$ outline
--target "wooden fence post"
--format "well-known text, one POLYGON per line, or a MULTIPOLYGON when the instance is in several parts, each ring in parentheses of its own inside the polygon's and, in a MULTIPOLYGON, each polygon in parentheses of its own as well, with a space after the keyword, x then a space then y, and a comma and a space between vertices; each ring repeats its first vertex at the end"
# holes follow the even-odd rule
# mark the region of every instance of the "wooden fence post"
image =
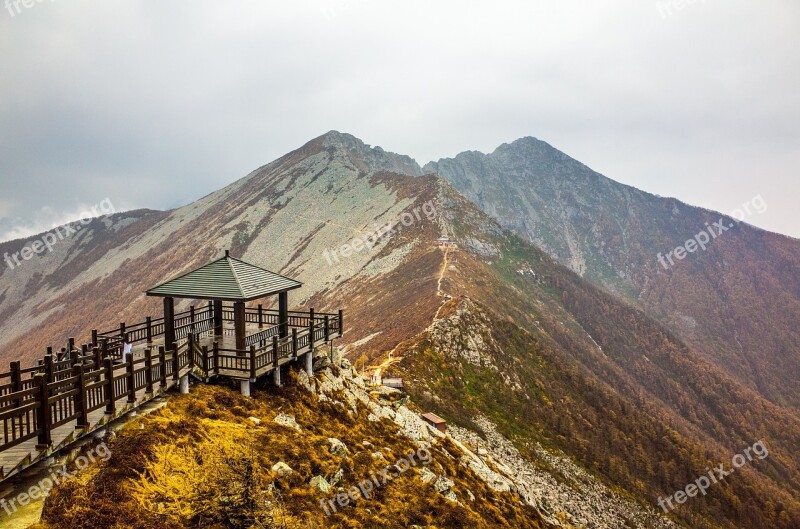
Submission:
POLYGON ((84 368, 83 364, 77 364, 72 369, 72 376, 77 378, 76 383, 75 381, 77 392, 74 396, 74 408, 77 413, 76 428, 85 430, 89 428, 86 386, 84 368))
POLYGON ((136 402, 135 387, 135 368, 133 354, 129 354, 127 357, 126 370, 126 381, 128 398, 127 401, 130 405, 136 402))
POLYGON ((218 342, 214 341, 213 344, 213 357, 214 369, 214 373, 218 375, 220 371, 219 362, 219 349, 218 342))
POLYGON ((105 357, 104 362, 105 393, 106 405, 105 413, 109 415, 114 415, 116 411, 116 400, 114 384, 114 368, 113 359, 105 357))
POLYGON ((37 449, 42 450, 48 448, 52 445, 51 428, 51 413, 49 401, 49 396, 47 375, 43 374, 36 374, 36 383, 39 390, 38 395, 39 406, 37 409, 37 427, 38 431, 37 444, 37 449))
POLYGON ((202 346, 202 366, 201 368, 203 372, 203 377, 208 377, 209 373, 209 369, 208 362, 209 358, 208 351, 208 346, 202 346))
POLYGON ((273 336, 273 344, 274 366, 277 368, 279 365, 278 342, 278 338, 277 336, 273 336))
POLYGON ((298 345, 297 328, 293 327, 292 330, 291 337, 292 335, 292 344, 293 358, 297 358, 298 345))
POLYGON ((330 337, 329 332, 330 331, 329 324, 329 316, 325 314, 324 319, 324 340, 326 343, 330 341, 330 337))
POLYGON ((264 323, 263 305, 259 304, 258 307, 258 327, 263 329, 264 323))
POLYGON ((46 355, 43 360, 44 360, 44 372, 45 378, 47 383, 51 383, 54 381, 53 364, 53 355, 46 355))
POLYGON ((119 328, 119 335, 122 336, 126 333, 126 324, 123 322, 121 322, 119 328))
POLYGON ((67 354, 69 358, 71 367, 74 367, 78 362, 78 355, 75 349, 75 345, 74 338, 69 338, 67 348, 67 354))
POLYGON ((153 339, 152 330, 152 319, 149 315, 146 319, 146 339, 148 344, 152 343, 152 337, 153 339))
POLYGON ((92 344, 95 346, 99 345, 98 344, 98 333, 97 329, 93 329, 91 332, 91 336, 92 344))
POLYGON ((166 355, 164 346, 159 346, 158 352, 160 375, 160 386, 162 389, 166 387, 167 383, 166 360, 166 355))
POLYGON ((96 345, 92 350, 93 356, 94 370, 102 369, 102 355, 100 350, 96 345))
POLYGON ((145 378, 146 382, 145 393, 152 395, 154 390, 153 389, 153 372, 152 351, 151 347, 145 350, 145 378))
POLYGON ((341 309, 338 311, 339 315, 339 337, 342 337, 343 333, 343 310, 341 309))
MULTIPOLYGON (((18 392, 22 390, 22 383, 20 361, 15 361, 10 363, 11 381, 11 392, 14 393, 18 392)), ((21 406, 21 400, 16 398, 13 402, 13 406, 16 408, 21 406)))
POLYGON ((177 351, 177 347, 176 343, 172 343, 172 357, 173 371, 172 375, 173 380, 177 382, 180 379, 179 374, 180 368, 179 357, 177 351))
POLYGON ((314 346, 314 309, 310 308, 309 312, 310 316, 309 333, 309 347, 313 352, 314 346))
POLYGON ((256 349, 254 345, 251 345, 249 350, 250 356, 250 378, 254 381, 256 378, 257 367, 256 364, 256 349))
POLYGON ((194 326, 196 318, 195 313, 195 306, 191 304, 190 309, 190 324, 189 328, 190 334, 194 334, 194 326))

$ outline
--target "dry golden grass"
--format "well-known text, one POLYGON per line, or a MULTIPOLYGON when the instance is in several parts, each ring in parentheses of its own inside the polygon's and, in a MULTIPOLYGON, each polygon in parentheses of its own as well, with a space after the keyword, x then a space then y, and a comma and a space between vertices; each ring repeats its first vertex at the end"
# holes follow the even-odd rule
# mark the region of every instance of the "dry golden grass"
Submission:
POLYGON ((319 502, 335 498, 337 487, 348 489, 418 448, 397 432, 397 426, 388 421, 370 422, 364 409, 355 414, 336 402, 317 402, 317 398, 293 382, 282 388, 267 388, 249 399, 221 386, 197 386, 190 395, 174 396, 165 408, 130 423, 111 444, 112 458, 83 482, 71 481, 55 489, 47 502, 39 529, 88 527, 149 529, 167 527, 213 527, 244 528, 257 527, 302 528, 325 527, 362 528, 404 528, 414 525, 433 528, 468 528, 501 527, 538 528, 549 527, 514 494, 496 493, 458 461, 459 449, 448 440, 438 442, 431 450, 433 458, 427 468, 452 480, 461 505, 450 501, 419 479, 419 467, 410 469, 377 489, 371 499, 360 499, 328 517, 319 502), (325 495, 308 485, 311 478, 320 474, 330 480, 341 468, 342 480, 325 495), (338 438, 348 446, 349 454, 344 459, 330 453, 328 437, 338 438), (271 422, 280 412, 295 416, 302 432, 271 422), (294 470, 290 475, 281 478, 270 471, 273 465, 282 460, 294 470), (371 456, 379 450, 386 460, 371 456), (249 416, 262 420, 257 425, 249 416), (476 497, 471 501, 468 490, 476 497))

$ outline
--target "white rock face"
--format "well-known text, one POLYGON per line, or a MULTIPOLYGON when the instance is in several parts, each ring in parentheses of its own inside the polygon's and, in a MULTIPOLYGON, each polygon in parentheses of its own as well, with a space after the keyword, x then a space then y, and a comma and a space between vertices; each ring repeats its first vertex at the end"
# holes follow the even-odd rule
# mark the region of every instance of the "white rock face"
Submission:
POLYGON ((287 427, 294 429, 298 432, 302 430, 302 429, 293 416, 287 414, 279 413, 273 420, 274 423, 287 427))
POLYGON ((467 450, 467 446, 477 447, 473 453, 462 456, 462 464, 466 464, 492 488, 499 491, 513 490, 519 493, 526 503, 536 508, 551 523, 560 524, 554 515, 565 512, 573 525, 602 529, 614 529, 631 526, 643 529, 678 529, 676 525, 656 511, 645 507, 623 498, 607 487, 563 455, 554 455, 539 445, 534 448, 539 464, 524 459, 513 444, 497 432, 493 423, 485 417, 476 417, 475 421, 481 429, 483 435, 451 425, 448 433, 467 450), (554 479, 552 472, 546 472, 541 468, 550 468, 565 477, 567 481, 554 479), (491 465, 502 473, 494 472, 487 463, 491 465))
MULTIPOLYGON (((315 380, 318 399, 353 408, 356 412, 366 407, 370 421, 390 420, 398 427, 398 433, 413 441, 419 447, 427 448, 446 437, 451 439, 459 451, 450 454, 495 491, 518 493, 525 503, 535 508, 553 525, 563 526, 556 516, 569 520, 573 526, 589 529, 616 529, 631 527, 642 529, 679 529, 676 525, 656 512, 621 497, 564 456, 553 455, 540 446, 534 447, 538 461, 525 460, 513 444, 497 432, 495 426, 485 417, 476 417, 475 422, 481 428, 481 434, 450 425, 445 435, 423 421, 418 412, 409 408, 407 404, 391 403, 385 398, 388 394, 380 392, 368 392, 352 368, 341 369, 338 376, 328 367, 315 380), (542 468, 550 468, 567 479, 556 480, 551 472, 542 468)), ((435 490, 448 500, 458 503, 473 501, 474 495, 468 490, 461 499, 452 488, 454 484, 448 476, 436 474, 429 468, 423 467, 418 470, 421 483, 433 485, 435 490)), ((315 487, 322 486, 318 478, 314 478, 315 487)), ((384 456, 379 452, 373 452, 373 457, 384 456)))
POLYGON ((346 457, 348 452, 347 446, 340 440, 335 438, 328 438, 329 445, 329 451, 334 455, 341 457, 346 457))

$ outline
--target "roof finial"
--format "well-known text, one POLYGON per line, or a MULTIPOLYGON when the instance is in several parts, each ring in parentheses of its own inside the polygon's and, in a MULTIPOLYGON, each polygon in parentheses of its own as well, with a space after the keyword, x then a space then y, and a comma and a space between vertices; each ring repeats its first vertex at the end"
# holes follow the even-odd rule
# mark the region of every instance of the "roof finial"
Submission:
POLYGON ((225 258, 230 257, 230 252, 227 248, 225 251, 225 258))

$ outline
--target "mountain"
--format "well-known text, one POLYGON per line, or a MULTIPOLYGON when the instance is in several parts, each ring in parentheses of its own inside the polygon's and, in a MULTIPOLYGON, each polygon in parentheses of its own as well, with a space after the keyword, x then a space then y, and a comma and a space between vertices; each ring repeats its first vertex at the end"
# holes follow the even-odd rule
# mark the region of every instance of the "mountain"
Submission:
MULTIPOLYGON (((409 158, 369 146, 349 135, 332 131, 193 204, 167 212, 134 212, 97 220, 46 253, 0 273, 0 350, 5 360, 40 357, 44 347, 72 336, 84 341, 92 327, 111 328, 161 311, 157 303, 141 293, 160 281, 208 261, 228 247, 236 255, 302 281, 305 287, 292 293, 291 304, 345 309, 345 335, 338 346, 358 368, 381 362, 387 373, 402 375, 414 404, 445 417, 454 428, 450 438, 492 449, 523 500, 552 525, 560 512, 584 527, 668 527, 676 523, 699 528, 793 528, 800 525, 800 422, 796 410, 760 393, 748 380, 734 374, 701 345, 659 318, 624 291, 624 277, 598 285, 551 258, 553 246, 540 247, 506 229, 452 184, 409 158), (680 505, 666 517, 659 514, 658 497, 667 497, 760 440, 770 449, 769 458, 758 459, 701 497, 680 505), (453 244, 436 243, 445 234, 453 244)), ((0 244, 0 252, 17 252, 34 239, 0 244)))
POLYGON ((752 220, 768 206, 763 197, 743 198, 743 207, 732 217, 689 205, 672 198, 662 198, 610 180, 544 142, 529 137, 499 146, 493 153, 466 152, 425 166, 425 172, 439 174, 507 229, 514 231, 590 282, 638 306, 699 351, 707 359, 775 403, 800 409, 800 330, 795 323, 800 320, 800 241, 762 230, 738 219, 752 220), (684 258, 680 260, 674 249, 684 246, 690 251, 681 250, 684 258))

